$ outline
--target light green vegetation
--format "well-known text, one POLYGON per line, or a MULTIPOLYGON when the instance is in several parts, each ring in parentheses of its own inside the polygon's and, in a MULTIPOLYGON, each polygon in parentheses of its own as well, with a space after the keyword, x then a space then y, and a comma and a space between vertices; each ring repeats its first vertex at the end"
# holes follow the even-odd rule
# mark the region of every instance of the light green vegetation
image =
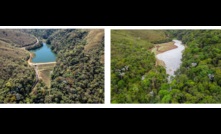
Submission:
POLYGON ((162 37, 162 33, 167 34, 163 31, 142 31, 138 37, 137 34, 140 31, 128 30, 130 31, 124 30, 112 30, 111 33, 111 99, 112 103, 143 103, 154 102, 156 101, 152 95, 152 93, 156 93, 161 84, 167 82, 165 70, 162 66, 155 66, 156 61, 154 53, 152 53, 150 49, 154 47, 154 44, 150 41, 158 42, 163 40, 167 41, 172 39, 166 37, 166 35, 162 37), (155 40, 160 36, 160 40, 155 40), (151 41, 147 40, 147 39, 151 39, 151 41), (154 35, 150 34, 153 33, 154 35))
MULTIPOLYGON (((221 103, 221 30, 169 30, 152 32, 148 32, 152 34, 151 38, 137 38, 142 37, 141 34, 145 37, 148 35, 143 32, 138 30, 132 34, 130 29, 129 31, 123 30, 121 31, 113 30, 111 34, 111 98, 112 103, 221 103), (155 64, 156 59, 153 53, 149 52, 154 45, 151 40, 154 37, 162 39, 156 36, 156 33, 163 37, 176 38, 184 43, 186 47, 183 53, 182 64, 180 68, 176 71, 176 75, 168 84, 165 68, 157 66, 155 64), (160 35, 163 31, 167 35, 165 36, 160 35)), ((154 43, 158 42, 157 39, 154 43)))

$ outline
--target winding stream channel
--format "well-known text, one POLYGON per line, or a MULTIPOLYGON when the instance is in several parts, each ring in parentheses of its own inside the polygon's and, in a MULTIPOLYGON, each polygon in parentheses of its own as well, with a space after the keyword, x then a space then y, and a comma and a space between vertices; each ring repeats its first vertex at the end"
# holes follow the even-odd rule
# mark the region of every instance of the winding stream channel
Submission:
POLYGON ((182 52, 185 48, 181 41, 177 40, 172 40, 176 43, 174 45, 178 46, 176 47, 178 48, 173 49, 157 55, 157 57, 158 59, 163 61, 165 64, 166 69, 166 73, 169 74, 169 78, 171 76, 175 76, 174 73, 177 69, 179 69, 182 62, 181 60, 182 58, 182 52))

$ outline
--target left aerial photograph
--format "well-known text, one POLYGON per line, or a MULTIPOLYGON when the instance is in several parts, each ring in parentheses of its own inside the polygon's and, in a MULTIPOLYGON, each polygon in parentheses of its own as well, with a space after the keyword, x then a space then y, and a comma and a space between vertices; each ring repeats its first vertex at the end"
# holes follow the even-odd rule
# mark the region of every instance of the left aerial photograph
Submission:
POLYGON ((93 103, 93 104, 104 103, 104 29, 0 29, 0 103, 9 104, 17 103, 30 104, 41 103, 39 104, 49 103, 70 104, 93 103))

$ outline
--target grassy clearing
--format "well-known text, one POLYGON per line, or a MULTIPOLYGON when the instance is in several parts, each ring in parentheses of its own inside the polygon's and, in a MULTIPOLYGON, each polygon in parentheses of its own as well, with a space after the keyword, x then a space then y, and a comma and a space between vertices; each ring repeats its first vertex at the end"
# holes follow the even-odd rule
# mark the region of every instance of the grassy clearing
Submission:
POLYGON ((103 48, 104 46, 104 44, 102 43, 104 39, 104 30, 102 29, 98 29, 94 30, 89 30, 88 34, 85 39, 86 39, 87 45, 84 46, 84 53, 89 55, 95 52, 96 51, 102 55, 99 56, 100 60, 100 63, 103 64, 104 64, 104 48, 102 51, 102 49, 98 51, 97 49, 99 48, 103 48))
POLYGON ((51 84, 51 76, 50 78, 51 74, 51 71, 53 70, 47 69, 49 70, 45 70, 39 71, 39 74, 41 78, 48 88, 50 88, 51 84))
MULTIPOLYGON (((132 52, 133 53, 137 51, 126 52, 130 49, 131 50, 135 50, 137 46, 143 49, 146 49, 147 51, 151 51, 155 53, 155 55, 165 51, 167 51, 176 47, 173 42, 164 43, 160 44, 154 44, 150 42, 155 42, 160 40, 164 40, 168 38, 163 30, 112 30, 111 33, 111 57, 112 59, 116 59, 118 61, 122 61, 120 60, 127 58, 125 57, 131 56, 132 52), (155 46, 159 45, 158 52, 157 49, 155 46), (127 46, 124 45, 127 44, 127 46), (132 47, 134 46, 135 48, 132 47)), ((165 65, 164 62, 157 59, 156 64, 157 65, 165 65)), ((139 53, 136 54, 139 55, 139 53)))
MULTIPOLYGON (((139 39, 144 40, 151 42, 162 40, 166 39, 167 37, 165 33, 165 31, 161 30, 111 30, 113 31, 111 32, 115 33, 115 31, 117 31, 118 35, 124 36, 125 37, 129 37, 133 39, 137 39, 135 38, 139 39)), ((114 34, 111 34, 114 36, 113 38, 117 39, 121 37, 115 37, 114 34)))
MULTIPOLYGON (((177 46, 173 44, 176 42, 167 42, 169 43, 156 44, 151 50, 155 55, 168 51, 173 49, 177 48, 177 46)), ((160 65, 158 66, 164 66, 165 68, 165 63, 163 61, 156 58, 156 66, 160 65)))
POLYGON ((53 69, 55 67, 56 63, 51 63, 53 64, 48 64, 38 65, 38 70, 40 71, 44 70, 53 69))
POLYGON ((13 44, 18 47, 22 47, 34 44, 36 41, 36 39, 32 36, 28 34, 18 31, 20 30, 6 29, 0 29, 0 40, 2 40, 11 44, 13 44))
POLYGON ((92 49, 97 47, 98 44, 99 46, 99 42, 101 42, 103 38, 104 34, 104 30, 103 29, 100 29, 96 30, 90 30, 86 38, 87 42, 87 44, 84 48, 86 53, 87 53, 92 49))
POLYGON ((38 67, 39 75, 42 80, 46 85, 49 89, 51 85, 51 72, 52 72, 54 67, 55 67, 56 64, 54 63, 55 64, 40 65, 38 65, 38 67))
MULTIPOLYGON (((142 48, 146 50, 153 48, 153 44, 151 43, 147 40, 143 38, 138 38, 140 37, 138 33, 138 35, 134 34, 138 32, 134 30, 112 30, 111 33, 111 60, 112 62, 116 60, 117 61, 118 61, 122 60, 132 55, 130 54, 135 52, 136 51, 131 52, 136 48, 142 48), (136 37, 132 36, 135 35, 136 35, 136 37)), ((138 31, 140 31, 139 29, 138 31)))
POLYGON ((10 44, 0 40, 0 56, 4 57, 13 58, 17 60, 22 59, 20 58, 24 59, 27 58, 28 55, 25 53, 24 53, 25 51, 21 49, 19 49, 15 47, 14 47, 10 44))
POLYGON ((121 50, 119 50, 119 47, 125 50, 126 46, 123 45, 125 44, 129 44, 134 45, 138 47, 138 46, 148 50, 151 50, 155 45, 152 43, 150 42, 155 42, 160 40, 164 40, 168 38, 166 35, 164 30, 111 30, 111 44, 112 42, 111 51, 111 56, 117 57, 121 58, 120 57, 126 53, 121 50))
POLYGON ((154 46, 155 47, 151 49, 152 52, 156 54, 155 55, 168 51, 174 49, 178 47, 175 45, 174 46, 174 42, 169 42, 167 43, 157 44, 154 46))

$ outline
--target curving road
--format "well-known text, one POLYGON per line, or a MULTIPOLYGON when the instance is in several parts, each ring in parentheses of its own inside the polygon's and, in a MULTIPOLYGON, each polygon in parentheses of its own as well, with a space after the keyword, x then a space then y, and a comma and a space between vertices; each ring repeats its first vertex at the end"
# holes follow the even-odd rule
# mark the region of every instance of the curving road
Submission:
POLYGON ((33 37, 38 41, 34 44, 32 45, 37 45, 39 42, 38 38, 33 35, 33 37))
MULTIPOLYGON (((33 85, 31 89, 32 90, 33 90, 39 81, 38 67, 39 66, 34 66, 36 74, 36 81, 33 85)), ((30 55, 30 57, 28 61, 28 64, 31 66, 33 66, 31 62, 31 60, 32 56, 30 52, 28 51, 30 55)), ((34 45, 37 45, 39 42, 38 38, 34 36, 35 37, 37 41, 34 45)), ((26 51, 27 51, 27 50, 26 49, 26 51)))
MULTIPOLYGON (((40 78, 38 69, 38 65, 45 65, 52 64, 56 64, 56 62, 49 62, 39 63, 35 63, 31 62, 32 56, 32 55, 29 51, 25 50, 28 52, 29 52, 30 56, 29 61, 28 59, 28 64, 31 66, 35 68, 36 76, 36 82, 33 84, 32 89, 33 90, 39 81, 40 78)), ((34 44, 36 44, 40 41, 38 41, 34 44)), ((38 40, 37 37, 36 39, 38 40)))
POLYGON ((36 43, 31 46, 33 46, 37 45, 39 42, 38 38, 34 36, 33 37, 38 41, 36 43))
MULTIPOLYGON (((39 75, 37 70, 38 66, 36 68, 35 66, 36 78, 36 82, 33 84, 32 89, 34 89, 34 88, 37 84, 39 80, 39 75)), ((25 50, 28 52, 29 52, 30 56, 29 61, 28 59, 28 63, 31 67, 32 65, 31 60, 32 56, 31 58, 31 53, 25 49, 27 48, 25 47, 20 48, 24 50, 25 50)), ((38 38, 34 36, 33 37, 38 41, 34 44, 32 45, 37 45, 39 42, 38 38)), ((5 93, 6 92, 8 91, 4 91, 0 93, 1 94, 5 93)))
MULTIPOLYGON (((36 82, 32 85, 32 89, 30 90, 33 90, 39 81, 40 77, 38 71, 38 65, 45 65, 50 64, 54 64, 57 62, 52 62, 38 63, 33 63, 31 62, 32 56, 32 55, 29 51, 24 48, 21 48, 27 51, 30 55, 30 56, 28 60, 28 64, 33 67, 34 67, 36 74, 36 82)), ((39 42, 38 38, 34 36, 35 37, 37 41, 34 45, 37 45, 39 42)))
MULTIPOLYGON (((34 67, 36 74, 36 81, 32 86, 31 90, 33 90, 39 81, 38 67, 39 66, 34 66, 34 67)), ((28 60, 28 64, 31 66, 33 66, 33 63, 31 62, 32 56, 32 54, 27 50, 26 49, 24 46, 23 48, 20 49, 23 49, 28 52, 30 56, 28 60)), ((34 44, 32 45, 37 45, 39 42, 38 38, 34 36, 32 37, 36 38, 37 42, 34 44)))
MULTIPOLYGON (((39 42, 38 38, 34 36, 33 37, 38 41, 36 43, 31 46, 33 46, 38 44, 39 42)), ((25 49, 26 51, 26 47, 21 47, 21 49, 25 49)))

